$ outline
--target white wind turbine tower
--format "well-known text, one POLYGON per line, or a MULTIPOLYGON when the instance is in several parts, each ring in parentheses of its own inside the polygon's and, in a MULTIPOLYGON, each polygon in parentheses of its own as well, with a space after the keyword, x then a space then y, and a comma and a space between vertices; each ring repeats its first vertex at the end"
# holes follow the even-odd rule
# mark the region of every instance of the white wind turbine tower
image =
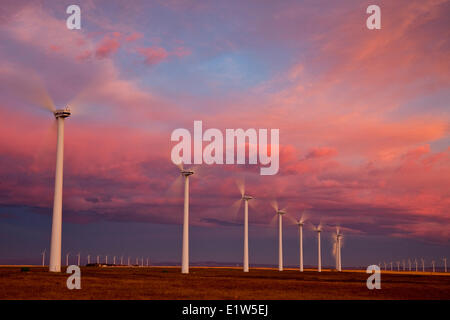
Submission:
POLYGON ((399 273, 400 269, 400 261, 398 261, 396 262, 397 266, 397 270, 399 273))
POLYGON ((387 264, 388 263, 384 262, 384 269, 386 272, 387 268, 387 264))
POLYGON ((96 263, 99 264, 100 264, 100 257, 98 254, 96 257, 96 263))
POLYGON ((414 263, 415 261, 415 271, 418 272, 418 262, 416 257, 414 263))
POLYGON ((423 258, 421 258, 422 268, 422 272, 425 272, 425 262, 423 258))
POLYGON ((116 263, 116 256, 113 256, 113 265, 117 264, 116 263))
MULTIPOLYGON (((189 273, 189 177, 194 174, 193 170, 184 169, 183 166, 182 159, 179 157, 177 165, 180 171, 182 177, 184 177, 184 200, 183 223, 182 246, 181 271, 184 275, 189 273)), ((177 178, 173 184, 174 185, 178 185, 178 182, 182 182, 177 178)))
POLYGON ((249 257, 248 234, 248 211, 249 201, 253 199, 253 197, 245 194, 245 185, 243 181, 238 181, 237 184, 241 195, 241 199, 236 202, 233 206, 236 206, 238 210, 240 206, 242 201, 244 201, 244 244, 243 265, 243 271, 245 272, 249 272, 249 257))
POLYGON ((402 263, 403 267, 403 271, 405 271, 406 270, 405 261, 403 258, 402 263))
POLYGON ((123 256, 121 256, 120 259, 120 264, 122 267, 123 263, 123 256))
POLYGON ((138 260, 139 258, 137 256, 136 261, 136 265, 139 266, 139 261, 138 260))
POLYGON ((108 255, 105 255, 105 263, 107 266, 108 262, 108 255))
POLYGON ((445 257, 443 258, 444 264, 444 272, 447 273, 447 258, 445 257))
POLYGON ((128 261, 127 265, 130 266, 130 257, 128 255, 128 261))
POLYGON ((390 271, 393 271, 393 263, 391 260, 390 265, 390 271))
POLYGON ((77 256, 78 260, 77 259, 78 264, 76 265, 80 266, 80 251, 77 256))
POLYGON ((43 249, 45 250, 41 253, 42 255, 42 266, 46 265, 45 264, 45 259, 46 249, 43 249))
POLYGON ((303 215, 297 222, 297 224, 299 228, 299 258, 300 256, 299 266, 300 272, 303 272, 304 270, 303 251, 303 232, 304 220, 303 215))
POLYGON ((55 182, 54 201, 52 221, 52 230, 51 237, 50 256, 49 271, 54 272, 61 272, 61 250, 62 228, 62 203, 63 181, 63 164, 64 142, 64 119, 72 115, 70 110, 67 106, 65 109, 61 109, 54 111, 54 115, 57 121, 57 141, 56 164, 55 182))
POLYGON ((313 230, 317 232, 318 238, 318 272, 321 272, 321 240, 320 233, 321 235, 322 227, 320 223, 319 225, 313 230))
POLYGON ((341 255, 342 241, 343 235, 340 231, 340 229, 338 225, 336 228, 336 232, 333 236, 333 240, 335 241, 334 246, 334 251, 336 263, 336 270, 338 271, 342 271, 341 255))
POLYGON ((279 260, 278 258, 279 264, 279 268, 278 266, 279 271, 283 271, 283 255, 282 236, 282 216, 287 213, 286 212, 282 210, 278 210, 277 212, 278 216, 278 232, 279 238, 278 236, 279 252, 279 260))
POLYGON ((282 210, 279 209, 277 201, 276 200, 271 203, 273 208, 274 208, 276 213, 274 217, 278 217, 278 269, 279 271, 283 271, 283 256, 282 235, 282 216, 287 213, 284 209, 282 210))
POLYGON ((432 270, 433 274, 435 271, 435 262, 436 261, 432 260, 432 270))
POLYGON ((408 258, 408 263, 409 271, 412 271, 411 262, 410 258, 409 260, 408 258))
POLYGON ((70 253, 69 251, 66 255, 66 266, 69 266, 68 258, 69 258, 70 253))
POLYGON ((87 257, 87 264, 90 264, 90 254, 88 254, 87 257))
POLYGON ((144 264, 144 257, 141 257, 141 265, 143 268, 144 264))

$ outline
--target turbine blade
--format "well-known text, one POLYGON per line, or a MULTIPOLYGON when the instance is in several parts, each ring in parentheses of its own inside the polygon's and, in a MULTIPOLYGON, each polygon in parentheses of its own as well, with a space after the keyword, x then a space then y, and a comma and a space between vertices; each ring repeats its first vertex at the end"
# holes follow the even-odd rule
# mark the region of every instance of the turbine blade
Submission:
POLYGON ((270 226, 274 226, 277 225, 278 214, 275 214, 271 219, 269 223, 270 226))
POLYGON ((9 65, 2 65, 0 68, 0 92, 3 91, 13 95, 27 103, 37 106, 52 112, 55 110, 55 106, 42 81, 34 71, 21 69, 20 67, 9 65))
POLYGON ((238 215, 240 212, 242 201, 241 199, 237 200, 236 200, 231 207, 232 209, 233 220, 237 220, 238 215))
POLYGON ((166 193, 167 196, 172 197, 182 196, 183 192, 183 177, 180 175, 174 180, 167 190, 166 193))
POLYGON ((272 202, 271 200, 271 205, 277 213, 279 210, 278 204, 277 200, 273 200, 272 202))
POLYGON ((237 181, 236 179, 236 184, 240 192, 242 198, 245 194, 245 181, 242 179, 238 179, 237 181))
POLYGON ((287 220, 288 224, 291 224, 296 225, 297 224, 297 220, 290 215, 289 214, 285 214, 287 215, 283 215, 287 218, 286 222, 287 220))

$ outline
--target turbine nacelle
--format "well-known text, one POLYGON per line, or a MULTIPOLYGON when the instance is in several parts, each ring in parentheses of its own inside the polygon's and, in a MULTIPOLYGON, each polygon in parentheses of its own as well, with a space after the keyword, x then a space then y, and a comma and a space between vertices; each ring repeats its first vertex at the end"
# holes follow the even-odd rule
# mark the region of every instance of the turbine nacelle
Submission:
POLYGON ((181 170, 181 174, 186 177, 187 177, 194 174, 194 171, 190 170, 181 170))
POLYGON ((247 201, 253 199, 253 197, 248 195, 243 195, 242 197, 242 201, 243 200, 247 201))
POLYGON ((286 214, 286 212, 282 210, 278 210, 277 213, 277 214, 281 215, 286 214))
POLYGON ((55 118, 66 118, 70 116, 71 115, 71 111, 69 107, 68 106, 63 109, 59 109, 55 111, 54 112, 55 118))

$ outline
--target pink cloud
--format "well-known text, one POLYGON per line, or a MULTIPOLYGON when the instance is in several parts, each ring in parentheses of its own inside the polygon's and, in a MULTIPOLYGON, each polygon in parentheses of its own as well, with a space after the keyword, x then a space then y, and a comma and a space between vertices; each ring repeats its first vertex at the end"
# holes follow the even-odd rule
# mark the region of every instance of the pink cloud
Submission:
POLYGON ((138 51, 145 58, 144 61, 147 65, 154 65, 159 63, 163 61, 167 58, 169 54, 168 53, 164 48, 158 47, 149 47, 145 48, 139 48, 138 51))
POLYGON ((316 147, 309 151, 305 157, 307 159, 317 158, 322 157, 327 157, 336 155, 337 153, 336 149, 332 148, 324 147, 316 147))
POLYGON ((96 49, 95 54, 97 58, 105 58, 110 56, 116 52, 119 49, 120 45, 120 41, 115 38, 111 38, 107 36, 107 37, 102 40, 96 49))

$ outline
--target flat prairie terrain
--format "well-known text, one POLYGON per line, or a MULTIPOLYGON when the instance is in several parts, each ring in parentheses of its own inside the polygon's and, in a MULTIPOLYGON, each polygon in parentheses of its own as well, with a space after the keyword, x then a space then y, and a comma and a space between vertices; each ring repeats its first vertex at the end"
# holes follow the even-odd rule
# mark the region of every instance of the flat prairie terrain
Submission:
POLYGON ((172 267, 81 267, 81 290, 67 290, 66 281, 69 275, 63 272, 58 274, 50 273, 44 267, 30 267, 28 271, 21 271, 21 267, 0 267, 0 299, 102 299, 146 299, 150 300, 197 299, 259 299, 263 300, 286 299, 294 300, 301 299, 443 299, 450 300, 450 275, 425 273, 403 273, 387 272, 381 274, 381 290, 367 290, 366 281, 369 275, 361 271, 346 271, 340 273, 326 270, 321 273, 311 270, 301 273, 296 270, 287 270, 280 272, 274 269, 256 268, 245 274, 238 268, 228 268, 192 267, 188 275, 180 274, 180 268, 172 267))

